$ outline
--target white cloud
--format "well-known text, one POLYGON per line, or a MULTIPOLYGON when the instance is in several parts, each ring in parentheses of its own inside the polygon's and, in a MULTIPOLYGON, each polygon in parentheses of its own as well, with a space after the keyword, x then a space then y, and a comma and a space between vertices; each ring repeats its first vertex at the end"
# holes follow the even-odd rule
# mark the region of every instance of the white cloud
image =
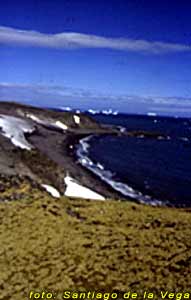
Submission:
POLYGON ((46 34, 35 31, 23 30, 7 27, 0 26, 0 44, 33 47, 39 47, 61 49, 89 48, 103 48, 117 50, 139 52, 146 52, 150 53, 157 54, 172 52, 180 52, 191 51, 191 46, 180 44, 170 43, 155 41, 140 40, 136 40, 125 38, 112 38, 86 34, 70 32, 66 32, 54 34, 46 34))

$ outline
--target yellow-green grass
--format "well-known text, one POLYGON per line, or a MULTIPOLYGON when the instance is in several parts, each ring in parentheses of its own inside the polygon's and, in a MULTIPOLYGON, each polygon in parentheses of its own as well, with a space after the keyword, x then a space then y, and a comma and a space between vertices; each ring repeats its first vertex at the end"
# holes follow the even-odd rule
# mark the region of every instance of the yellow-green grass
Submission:
POLYGON ((112 291, 126 291, 130 290, 139 292, 146 290, 158 292, 162 290, 177 291, 185 291, 189 289, 191 282, 191 215, 189 210, 166 208, 159 208, 134 204, 130 202, 106 201, 93 201, 78 199, 69 199, 65 197, 54 199, 45 192, 23 180, 13 187, 6 184, 0 195, 1 200, 11 200, 10 195, 16 194, 18 200, 0 203, 0 299, 6 300, 11 299, 15 300, 28 299, 29 291, 53 291, 58 293, 58 300, 63 290, 112 291))

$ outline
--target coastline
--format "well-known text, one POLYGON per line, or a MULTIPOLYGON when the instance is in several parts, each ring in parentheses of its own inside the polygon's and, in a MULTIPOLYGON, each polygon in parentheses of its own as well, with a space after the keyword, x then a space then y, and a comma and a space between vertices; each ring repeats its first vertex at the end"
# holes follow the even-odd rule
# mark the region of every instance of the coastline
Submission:
MULTIPOLYGON (((0 161, 1 173, 6 175, 27 176, 35 180, 42 185, 50 185, 54 187, 63 195, 66 187, 65 178, 68 174, 80 184, 96 192, 106 198, 114 198, 117 200, 127 200, 127 198, 113 189, 110 185, 104 182, 97 176, 88 170, 79 163, 76 155, 75 150, 81 138, 94 134, 102 135, 109 134, 120 135, 120 131, 117 127, 113 126, 104 125, 94 120, 90 117, 84 114, 80 114, 80 124, 76 123, 75 119, 76 115, 71 112, 55 112, 51 110, 37 108, 16 103, 2 102, 0 106, 0 113, 7 118, 7 111, 9 111, 8 116, 11 116, 11 122, 15 118, 33 126, 34 129, 32 133, 23 132, 23 139, 27 145, 30 145, 30 149, 21 149, 17 147, 8 139, 1 135, 0 138, 3 146, 0 150, 2 158, 0 161), (66 129, 59 128, 60 123, 66 129), (6 148, 10 151, 5 151, 6 148)), ((15 124, 10 123, 10 128, 14 128, 15 124)))
POLYGON ((51 186, 59 191, 63 196, 67 188, 67 184, 64 179, 68 176, 79 184, 92 190, 106 198, 142 203, 157 206, 171 206, 165 199, 161 201, 154 197, 154 189, 148 193, 130 180, 122 181, 110 171, 110 168, 100 164, 101 160, 90 159, 88 151, 89 143, 88 137, 95 136, 101 137, 114 136, 122 136, 153 139, 164 139, 169 140, 169 136, 150 131, 132 131, 126 130, 120 126, 103 124, 84 114, 80 114, 80 117, 71 112, 69 113, 63 113, 29 107, 18 104, 6 103, 0 105, 0 111, 4 119, 8 119, 10 128, 14 128, 17 117, 17 122, 24 122, 34 130, 31 132, 23 132, 23 140, 18 142, 20 143, 24 141, 26 146, 30 145, 30 149, 20 149, 2 135, 0 137, 2 144, 0 151, 1 155, 0 165, 2 174, 27 176, 35 180, 42 185, 51 186), (7 108, 11 109, 7 117, 7 108), (77 124, 75 117, 79 118, 77 124))
MULTIPOLYGON (((65 166, 67 166, 67 169, 71 176, 75 178, 79 178, 81 184, 86 186, 91 189, 104 196, 104 197, 119 200, 133 201, 133 199, 128 198, 124 196, 119 192, 117 191, 95 174, 80 163, 77 156, 76 151, 81 139, 86 138, 95 133, 84 134, 78 133, 80 134, 66 134, 65 140, 62 144, 63 155, 65 159, 65 166)), ((137 202, 136 199, 135 202, 137 202)))
MULTIPOLYGON (((89 149, 91 142, 90 143, 91 139, 92 138, 96 135, 91 135, 84 138, 80 139, 76 151, 76 155, 79 162, 84 168, 88 170, 97 177, 103 182, 110 186, 114 191, 119 192, 121 196, 125 198, 128 202, 131 198, 131 201, 156 206, 169 206, 167 202, 168 201, 162 201, 157 199, 135 187, 129 185, 127 182, 125 183, 119 180, 115 179, 115 175, 111 170, 107 169, 105 169, 103 165, 101 165, 99 161, 95 162, 90 158, 89 153, 89 149)), ((98 134, 96 137, 100 138, 99 137, 98 134)))
POLYGON ((119 200, 129 200, 120 193, 116 191, 108 184, 101 180, 98 176, 94 174, 89 170, 81 165, 78 161, 76 154, 76 148, 79 143, 81 139, 93 134, 110 134, 113 132, 110 130, 82 130, 62 133, 58 132, 51 133, 50 130, 44 128, 40 128, 40 134, 38 135, 34 134, 28 137, 29 142, 31 142, 38 150, 55 163, 63 170, 62 175, 63 179, 68 174, 82 185, 100 194, 106 198, 114 199, 119 200))

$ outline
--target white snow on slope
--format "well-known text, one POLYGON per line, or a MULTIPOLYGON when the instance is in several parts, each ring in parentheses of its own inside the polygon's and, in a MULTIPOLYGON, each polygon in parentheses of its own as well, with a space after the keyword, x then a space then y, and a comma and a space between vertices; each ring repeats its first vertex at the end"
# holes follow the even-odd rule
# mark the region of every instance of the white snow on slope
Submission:
POLYGON ((72 116, 74 117, 74 120, 76 124, 80 124, 80 117, 76 115, 72 116))
POLYGON ((95 192, 90 189, 79 184, 72 178, 70 176, 66 176, 64 180, 67 187, 65 192, 65 196, 72 197, 77 197, 86 199, 101 200, 105 200, 105 198, 101 195, 95 192))
POLYGON ((56 126, 64 130, 67 130, 68 128, 69 127, 60 121, 56 121, 55 124, 56 126))
POLYGON ((34 131, 34 127, 26 122, 25 120, 16 117, 4 115, 0 115, 0 128, 2 128, 2 135, 10 139, 11 141, 14 145, 23 149, 31 150, 33 147, 26 139, 24 135, 24 133, 31 133, 34 131))
POLYGON ((36 122, 40 124, 44 124, 44 121, 43 121, 36 116, 31 114, 26 114, 26 117, 31 119, 36 122))
POLYGON ((41 119, 36 116, 31 114, 27 114, 26 116, 39 124, 47 126, 49 126, 62 129, 63 130, 67 130, 68 128, 69 127, 60 121, 54 121, 56 122, 41 119))
POLYGON ((60 195, 59 191, 55 188, 51 186, 46 184, 42 184, 42 187, 46 189, 45 190, 55 198, 60 198, 61 195, 60 195))

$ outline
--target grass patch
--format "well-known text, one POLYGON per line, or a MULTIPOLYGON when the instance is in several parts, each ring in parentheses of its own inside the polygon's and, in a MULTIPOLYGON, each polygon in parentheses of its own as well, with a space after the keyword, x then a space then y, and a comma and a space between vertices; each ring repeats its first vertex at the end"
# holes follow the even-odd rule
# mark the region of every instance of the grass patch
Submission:
MULTIPOLYGON (((166 208, 157 208, 125 202, 119 202, 110 200, 103 202, 78 199, 73 200, 63 197, 57 200, 50 197, 36 186, 31 186, 30 182, 20 180, 17 184, 17 193, 23 193, 21 199, 5 203, 0 202, 0 241, 1 245, 0 252, 0 299, 27 299, 30 290, 50 290, 60 293, 66 289, 111 291, 115 290, 122 291, 132 290, 139 291, 148 290, 157 292, 161 290, 178 291, 186 291, 190 285, 191 253, 191 241, 190 237, 191 227, 190 210, 166 208)), ((14 192, 8 182, 2 195, 14 192)))

